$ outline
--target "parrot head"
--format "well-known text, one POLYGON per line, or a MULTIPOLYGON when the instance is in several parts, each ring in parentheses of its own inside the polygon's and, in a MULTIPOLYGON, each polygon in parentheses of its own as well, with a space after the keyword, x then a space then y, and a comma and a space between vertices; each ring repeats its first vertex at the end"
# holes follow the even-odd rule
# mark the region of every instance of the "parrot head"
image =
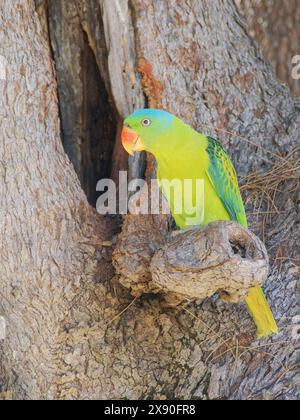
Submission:
POLYGON ((155 154, 155 150, 157 146, 161 147, 160 139, 167 139, 172 129, 174 120, 177 119, 173 115, 161 110, 153 109, 144 109, 135 112, 125 119, 121 137, 123 146, 130 155, 134 155, 135 152, 146 151, 155 154))

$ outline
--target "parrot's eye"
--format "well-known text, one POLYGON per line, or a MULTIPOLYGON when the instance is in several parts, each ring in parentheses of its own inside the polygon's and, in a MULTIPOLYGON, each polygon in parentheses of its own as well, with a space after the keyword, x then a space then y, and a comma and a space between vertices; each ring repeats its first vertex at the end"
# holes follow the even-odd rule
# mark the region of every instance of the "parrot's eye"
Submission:
POLYGON ((151 125, 152 123, 152 121, 151 120, 146 118, 147 119, 143 119, 142 121, 142 125, 143 127, 147 127, 151 125))

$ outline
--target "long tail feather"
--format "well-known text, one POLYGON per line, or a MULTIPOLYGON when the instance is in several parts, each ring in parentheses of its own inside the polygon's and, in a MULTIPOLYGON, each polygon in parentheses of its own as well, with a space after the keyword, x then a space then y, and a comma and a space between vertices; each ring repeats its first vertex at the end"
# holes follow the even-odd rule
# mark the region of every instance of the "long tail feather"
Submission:
POLYGON ((278 329, 277 325, 263 291, 260 287, 256 287, 251 290, 246 300, 247 305, 250 313, 253 318, 258 330, 258 337, 267 337, 273 334, 278 334, 278 329))

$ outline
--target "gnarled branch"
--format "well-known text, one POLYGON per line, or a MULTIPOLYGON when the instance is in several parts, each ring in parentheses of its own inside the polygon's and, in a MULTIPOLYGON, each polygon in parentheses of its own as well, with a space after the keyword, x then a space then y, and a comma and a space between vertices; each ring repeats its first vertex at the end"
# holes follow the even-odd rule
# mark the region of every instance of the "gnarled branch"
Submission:
POLYGON ((133 293, 163 292, 169 304, 175 305, 184 300, 206 299, 219 291, 223 299, 232 302, 238 302, 243 300, 251 288, 262 284, 266 281, 269 270, 269 262, 266 249, 262 242, 250 231, 233 222, 215 222, 203 228, 197 228, 181 232, 176 232, 168 239, 167 223, 162 224, 163 218, 149 220, 141 216, 131 216, 136 218, 136 227, 140 222, 143 227, 139 231, 138 240, 131 241, 132 236, 129 231, 133 224, 127 224, 114 255, 114 262, 122 284, 131 289, 133 293), (161 225, 156 227, 155 222, 161 225))

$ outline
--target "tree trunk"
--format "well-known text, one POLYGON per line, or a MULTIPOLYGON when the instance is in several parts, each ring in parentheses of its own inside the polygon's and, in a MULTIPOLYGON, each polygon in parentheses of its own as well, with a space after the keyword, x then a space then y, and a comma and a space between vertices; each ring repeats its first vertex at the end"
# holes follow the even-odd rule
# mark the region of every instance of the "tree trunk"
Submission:
POLYGON ((244 14, 249 28, 249 32, 260 45, 265 56, 273 66, 279 79, 288 84, 293 94, 300 99, 300 82, 292 77, 293 66, 293 57, 300 54, 299 44, 300 32, 300 10, 298 0, 284 0, 278 1, 266 0, 262 1, 256 0, 236 0, 237 5, 244 14))
MULTIPOLYGON (((0 315, 6 324, 6 338, 1 341, 0 383, 4 398, 33 399, 159 398, 298 399, 300 395, 299 380, 299 288, 296 262, 299 240, 298 205, 299 156, 292 149, 297 146, 299 137, 299 107, 286 88, 275 79, 270 67, 247 34, 244 23, 232 1, 202 0, 171 0, 157 1, 133 0, 37 1, 40 20, 34 10, 34 0, 3 0, 1 6, 0 60, 1 206, 1 247, 0 260, 1 286, 0 315), (219 137, 230 150, 241 177, 254 173, 243 181, 252 229, 266 242, 272 261, 272 269, 265 290, 280 326, 280 336, 264 341, 256 341, 254 328, 244 306, 224 304, 217 297, 193 304, 171 308, 164 307, 159 296, 145 294, 133 299, 114 274, 111 245, 117 228, 115 221, 98 215, 90 206, 61 144, 60 133, 91 203, 96 199, 91 185, 97 177, 115 174, 127 165, 117 134, 117 124, 124 115, 145 104, 164 108, 178 115, 198 129, 219 137), (60 130, 55 75, 51 54, 55 57, 61 120, 60 130)), ((132 243, 143 234, 145 245, 155 239, 157 244, 165 245, 161 236, 168 232, 168 221, 158 216, 131 216, 126 216, 121 241, 130 231, 132 243)), ((144 157, 129 160, 130 176, 143 173, 144 157)))

